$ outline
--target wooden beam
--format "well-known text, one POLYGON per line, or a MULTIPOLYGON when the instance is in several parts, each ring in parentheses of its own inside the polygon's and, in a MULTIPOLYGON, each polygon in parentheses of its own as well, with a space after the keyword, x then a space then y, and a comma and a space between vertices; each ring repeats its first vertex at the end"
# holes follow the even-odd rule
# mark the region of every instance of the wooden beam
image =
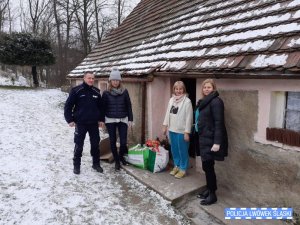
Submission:
POLYGON ((274 72, 273 74, 269 73, 260 73, 262 74, 254 73, 212 73, 206 72, 208 73, 196 72, 153 72, 153 75, 159 77, 165 77, 196 78, 205 78, 226 79, 300 79, 300 73, 290 74, 278 73, 274 72))

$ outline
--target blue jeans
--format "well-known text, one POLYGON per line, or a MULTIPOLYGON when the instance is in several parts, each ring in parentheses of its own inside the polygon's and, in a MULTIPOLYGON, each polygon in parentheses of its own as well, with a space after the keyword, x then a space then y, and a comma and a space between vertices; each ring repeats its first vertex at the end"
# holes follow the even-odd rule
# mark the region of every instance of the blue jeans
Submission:
POLYGON ((126 123, 120 122, 118 123, 106 123, 106 125, 109 135, 110 141, 110 145, 113 156, 116 163, 116 164, 120 164, 120 159, 122 160, 125 153, 127 153, 127 134, 128 126, 126 123), (118 131, 120 139, 120 151, 118 155, 118 153, 116 145, 117 137, 116 132, 118 128, 118 131))
POLYGON ((173 158, 174 164, 175 166, 179 167, 180 170, 186 171, 188 167, 189 163, 189 155, 188 151, 189 147, 189 142, 186 142, 184 139, 184 134, 178 133, 173 132, 169 131, 170 140, 171 144, 171 150, 173 158))

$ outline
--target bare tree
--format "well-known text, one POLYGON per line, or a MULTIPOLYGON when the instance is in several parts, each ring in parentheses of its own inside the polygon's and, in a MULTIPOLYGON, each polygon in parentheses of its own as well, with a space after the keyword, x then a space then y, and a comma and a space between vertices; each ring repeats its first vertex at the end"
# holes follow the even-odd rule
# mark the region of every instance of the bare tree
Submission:
POLYGON ((11 10, 10 2, 8 0, 8 13, 9 27, 9 32, 11 35, 12 31, 12 26, 13 16, 11 10))
POLYGON ((118 27, 121 23, 122 8, 121 6, 123 5, 122 2, 124 3, 125 2, 121 0, 117 0, 117 13, 118 11, 117 16, 117 23, 118 27))
POLYGON ((119 26, 123 20, 125 16, 124 15, 126 12, 127 5, 127 1, 125 0, 115 0, 114 6, 115 5, 117 9, 117 26, 119 26))
MULTIPOLYGON (((120 24, 125 17, 130 8, 131 1, 127 0, 25 0, 19 0, 19 6, 16 8, 11 8, 9 4, 9 0, 0 0, 0 32, 3 26, 5 20, 5 30, 11 31, 14 27, 12 23, 19 20, 19 24, 15 26, 21 28, 21 31, 33 33, 34 35, 46 37, 51 41, 52 48, 55 49, 56 64, 46 68, 46 70, 51 72, 51 76, 48 77, 52 86, 59 85, 65 83, 65 75, 71 70, 87 55, 95 44, 101 42, 105 35, 120 24), (15 15, 18 15, 18 20, 15 20, 15 15), (9 19, 10 23, 6 23, 9 19)), ((45 67, 38 68, 45 72, 45 67)))
POLYGON ((28 0, 29 8, 30 20, 31 18, 32 31, 35 36, 38 32, 38 31, 40 20, 47 7, 50 3, 50 0, 28 0))
POLYGON ((4 23, 7 18, 6 19, 6 15, 8 8, 9 4, 9 0, 0 0, 0 31, 3 31, 4 23))
POLYGON ((20 27, 22 32, 28 31, 27 30, 27 25, 26 14, 24 5, 24 1, 20 0, 19 1, 19 5, 20 5, 19 9, 20 9, 19 15, 20 21, 20 27))
POLYGON ((99 0, 94 0, 95 19, 96 32, 97 36, 97 41, 98 43, 101 42, 105 28, 104 29, 105 25, 104 24, 108 21, 107 18, 107 16, 105 16, 100 12, 109 5, 108 4, 105 0, 99 2, 99 0), (101 17, 101 21, 100 19, 101 17))
POLYGON ((54 10, 50 3, 48 4, 45 9, 43 14, 41 14, 40 19, 40 21, 38 29, 38 34, 44 38, 50 40, 51 40, 54 42, 56 36, 55 31, 53 28, 55 27, 54 18, 54 10))
POLYGON ((90 51, 90 45, 91 47, 89 40, 90 32, 89 28, 91 27, 90 23, 95 11, 94 12, 93 5, 93 0, 73 0, 73 5, 75 10, 76 20, 80 34, 83 47, 84 53, 86 56, 90 51))

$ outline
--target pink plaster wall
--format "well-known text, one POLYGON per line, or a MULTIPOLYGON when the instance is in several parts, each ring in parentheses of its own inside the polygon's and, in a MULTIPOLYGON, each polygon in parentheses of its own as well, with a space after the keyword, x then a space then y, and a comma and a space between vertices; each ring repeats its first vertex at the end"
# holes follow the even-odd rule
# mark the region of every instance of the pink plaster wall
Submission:
MULTIPOLYGON (((291 80, 293 79, 285 80, 249 79, 215 79, 216 84, 218 89, 223 90, 248 90, 252 91, 254 90, 258 91, 258 99, 259 111, 258 118, 257 131, 254 135, 254 140, 261 143, 268 144, 272 144, 279 147, 292 148, 298 150, 299 148, 295 148, 272 142, 266 141, 266 129, 269 125, 270 118, 269 118, 271 107, 271 93, 275 91, 291 91, 300 92, 300 80, 291 80)), ((197 79, 197 96, 200 96, 201 89, 201 84, 204 79, 197 79)))

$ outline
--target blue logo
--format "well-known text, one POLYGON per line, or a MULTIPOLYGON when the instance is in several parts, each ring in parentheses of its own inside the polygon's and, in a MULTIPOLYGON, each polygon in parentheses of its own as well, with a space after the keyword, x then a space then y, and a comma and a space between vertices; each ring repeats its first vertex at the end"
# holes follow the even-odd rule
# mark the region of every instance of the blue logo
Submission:
POLYGON ((226 219, 293 219, 292 214, 293 216, 293 209, 291 208, 225 208, 224 212, 225 218, 226 219))

